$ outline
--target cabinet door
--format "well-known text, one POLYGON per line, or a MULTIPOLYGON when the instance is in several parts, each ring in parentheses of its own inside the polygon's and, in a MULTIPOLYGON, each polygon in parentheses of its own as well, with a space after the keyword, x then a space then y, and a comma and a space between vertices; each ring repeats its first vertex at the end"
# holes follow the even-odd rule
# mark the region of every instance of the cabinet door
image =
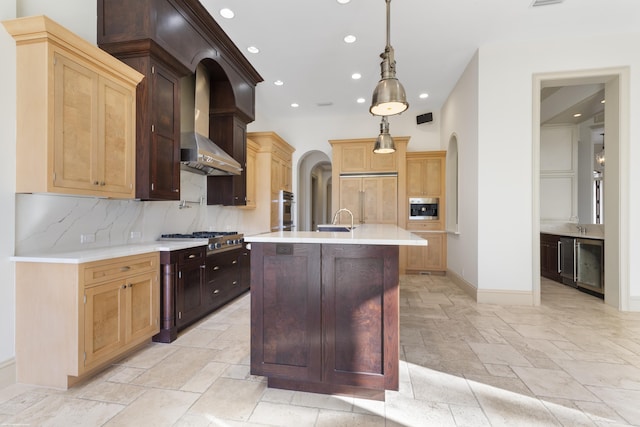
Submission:
POLYGON ((368 164, 368 158, 367 147, 363 144, 340 145, 341 155, 341 166, 340 173, 367 172, 368 164))
POLYGON ((202 312, 205 305, 204 286, 205 266, 202 260, 198 260, 178 264, 178 285, 176 301, 176 323, 179 328, 192 322, 198 318, 202 312))
POLYGON ((374 178, 362 178, 363 198, 363 214, 365 223, 386 223, 397 224, 397 177, 378 177, 374 178))
POLYGON ((126 305, 125 337, 127 343, 145 339, 159 331, 159 296, 157 293, 157 273, 151 272, 146 274, 135 276, 127 280, 126 305))
POLYGON ((135 156, 134 112, 133 110, 134 100, 132 92, 128 89, 104 78, 99 78, 100 100, 98 111, 98 128, 101 142, 98 147, 98 166, 99 186, 102 191, 121 194, 125 196, 134 197, 135 193, 133 181, 135 156))
POLYGON ((126 343, 125 332, 125 318, 123 312, 126 301, 127 284, 123 279, 95 286, 85 289, 84 337, 85 367, 89 368, 114 355, 126 343))
POLYGON ((408 197, 419 197, 423 195, 423 184, 425 173, 424 175, 423 170, 424 162, 420 159, 407 159, 407 193, 408 197))
POLYGON ((414 271, 446 271, 446 234, 442 233, 415 233, 423 238, 428 240, 428 246, 407 246, 407 262, 406 269, 414 271))
POLYGON ((246 208, 256 208, 256 151, 253 149, 247 149, 246 174, 246 188, 246 208))
POLYGON ((97 74, 78 63, 55 52, 54 57, 54 109, 57 113, 54 117, 54 174, 53 183, 54 187, 94 190, 98 188, 99 181, 97 168, 98 158, 97 145, 98 125, 98 81, 97 74))
POLYGON ((179 168, 180 156, 180 129, 179 84, 177 78, 171 73, 156 63, 152 63, 150 96, 151 100, 150 111, 144 111, 137 114, 151 114, 151 137, 148 149, 148 168, 150 176, 140 178, 145 180, 149 189, 149 198, 155 200, 179 200, 180 180, 180 172, 179 168))
POLYGON ((330 383, 381 389, 398 389, 398 366, 392 367, 386 362, 398 359, 398 277, 397 262, 387 262, 392 259, 398 260, 398 246, 322 245, 322 336, 324 361, 323 370, 323 380, 330 383))
MULTIPOLYGON (((362 189, 362 178, 340 178, 340 204, 339 208, 344 208, 348 209, 353 213, 355 225, 364 221, 363 213, 364 209, 363 202, 364 204, 362 189)), ((347 213, 341 213, 337 223, 348 224, 351 220, 347 213)))
POLYGON ((251 374, 320 382, 322 357, 320 333, 322 319, 320 310, 321 292, 320 244, 294 244, 252 243, 251 264, 252 301, 251 306, 251 374))

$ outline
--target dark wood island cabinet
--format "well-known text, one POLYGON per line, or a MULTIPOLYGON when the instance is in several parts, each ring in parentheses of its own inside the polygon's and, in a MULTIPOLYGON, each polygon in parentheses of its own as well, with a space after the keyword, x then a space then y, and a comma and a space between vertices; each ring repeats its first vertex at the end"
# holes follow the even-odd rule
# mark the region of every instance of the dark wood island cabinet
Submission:
POLYGON ((371 239, 368 245, 367 232, 376 233, 382 225, 362 226, 361 238, 355 233, 281 232, 244 238, 251 242, 251 374, 267 376, 269 387, 330 394, 339 394, 384 400, 386 390, 399 390, 399 298, 398 245, 427 245, 424 240, 394 226, 386 227, 400 237, 371 239))

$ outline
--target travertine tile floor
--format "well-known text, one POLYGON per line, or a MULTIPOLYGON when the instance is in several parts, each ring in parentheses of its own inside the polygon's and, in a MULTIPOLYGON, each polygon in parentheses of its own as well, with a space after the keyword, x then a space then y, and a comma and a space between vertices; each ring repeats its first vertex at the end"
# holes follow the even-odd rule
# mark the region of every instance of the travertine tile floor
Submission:
POLYGON ((476 304, 444 276, 402 276, 401 281, 401 391, 387 393, 385 402, 267 389, 263 378, 249 375, 249 295, 245 295, 191 328, 171 344, 152 344, 86 383, 65 392, 16 384, 0 390, 0 425, 89 426, 246 426, 266 425, 289 426, 593 426, 640 425, 640 313, 620 313, 593 297, 543 279, 541 307, 510 307, 476 304))

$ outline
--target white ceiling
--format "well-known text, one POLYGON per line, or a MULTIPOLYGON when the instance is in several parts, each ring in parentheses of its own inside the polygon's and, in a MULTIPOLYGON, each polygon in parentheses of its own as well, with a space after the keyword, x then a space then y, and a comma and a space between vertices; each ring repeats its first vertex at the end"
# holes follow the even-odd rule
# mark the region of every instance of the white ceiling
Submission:
MULTIPOLYGON (((265 117, 314 116, 360 113, 367 114, 373 89, 380 78, 380 54, 385 47, 386 24, 384 0, 353 0, 343 6, 335 0, 200 0, 266 81, 258 85, 257 107, 265 117), (232 9, 236 16, 231 20, 220 17, 219 10, 225 7, 232 9), (358 38, 354 44, 345 44, 343 38, 350 33, 358 38), (246 49, 250 46, 257 46, 261 53, 251 54, 246 49), (356 72, 363 74, 361 80, 352 80, 351 75, 356 72), (355 102, 360 96, 367 100, 363 105, 355 102), (283 80, 284 86, 274 86, 275 80, 283 80), (295 102, 301 106, 294 109, 289 105, 295 102)), ((391 44, 395 50, 398 78, 405 87, 410 105, 409 114, 419 114, 440 108, 478 47, 492 43, 563 38, 580 38, 591 35, 640 31, 640 0, 565 0, 560 4, 531 7, 532 0, 392 0, 391 5, 391 44), (417 96, 424 91, 430 96, 423 100, 417 96)))

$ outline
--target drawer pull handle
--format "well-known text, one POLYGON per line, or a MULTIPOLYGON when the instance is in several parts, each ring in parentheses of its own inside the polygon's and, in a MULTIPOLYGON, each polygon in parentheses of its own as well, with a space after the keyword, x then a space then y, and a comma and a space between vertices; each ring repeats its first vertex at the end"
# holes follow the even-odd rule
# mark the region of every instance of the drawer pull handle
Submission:
POLYGON ((187 258, 192 259, 196 257, 196 255, 194 254, 192 254, 187 258))
POLYGON ((232 286, 235 286, 239 283, 237 281, 233 281, 232 284, 232 286))
POLYGON ((214 295, 218 294, 220 291, 217 289, 216 288, 213 292, 214 295))
POLYGON ((121 272, 125 272, 130 270, 130 266, 124 266, 120 268, 120 270, 121 272))
POLYGON ((237 260, 233 260, 232 263, 233 264, 237 264, 238 261, 237 260))
POLYGON ((218 266, 214 266, 213 270, 215 271, 220 269, 220 267, 218 266))
POLYGON ((205 269, 206 267, 206 265, 201 265, 200 267, 201 269, 205 269))

